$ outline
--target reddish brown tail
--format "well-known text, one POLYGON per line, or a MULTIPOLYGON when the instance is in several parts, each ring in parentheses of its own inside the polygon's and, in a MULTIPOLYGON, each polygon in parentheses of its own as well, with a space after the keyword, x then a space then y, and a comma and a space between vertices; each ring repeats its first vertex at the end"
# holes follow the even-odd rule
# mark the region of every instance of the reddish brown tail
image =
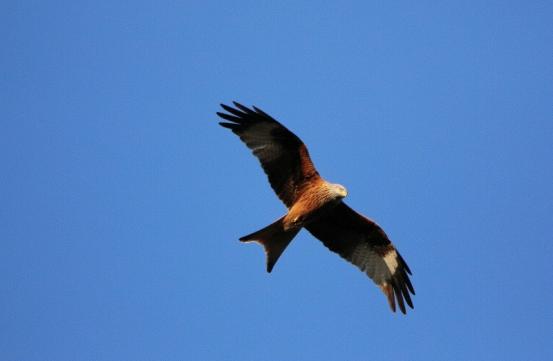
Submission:
POLYGON ((300 230, 300 228, 295 229, 285 230, 283 226, 283 222, 284 216, 270 225, 256 232, 240 238, 240 241, 245 242, 249 242, 253 241, 258 242, 264 246, 267 258, 267 272, 271 272, 278 259, 288 245, 300 230))

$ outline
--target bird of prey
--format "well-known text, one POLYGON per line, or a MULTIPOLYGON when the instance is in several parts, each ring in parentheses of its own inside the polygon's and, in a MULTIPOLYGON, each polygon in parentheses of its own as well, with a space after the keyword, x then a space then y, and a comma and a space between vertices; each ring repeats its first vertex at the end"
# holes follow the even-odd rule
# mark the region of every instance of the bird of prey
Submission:
POLYGON ((356 266, 376 283, 386 296, 391 310, 395 312, 397 303, 402 313, 406 313, 405 303, 413 309, 410 293, 414 295, 415 291, 409 278, 411 272, 408 266, 380 226, 349 207, 343 200, 347 193, 346 189, 341 185, 328 182, 319 175, 303 142, 293 133, 272 117, 255 106, 251 109, 233 101, 234 107, 220 104, 226 112, 217 112, 217 115, 227 121, 218 123, 236 133, 259 160, 272 188, 288 209, 287 214, 265 228, 240 238, 242 242, 257 242, 264 246, 267 263, 267 272, 271 272, 275 264, 287 246, 301 229, 305 228, 328 248, 356 266))

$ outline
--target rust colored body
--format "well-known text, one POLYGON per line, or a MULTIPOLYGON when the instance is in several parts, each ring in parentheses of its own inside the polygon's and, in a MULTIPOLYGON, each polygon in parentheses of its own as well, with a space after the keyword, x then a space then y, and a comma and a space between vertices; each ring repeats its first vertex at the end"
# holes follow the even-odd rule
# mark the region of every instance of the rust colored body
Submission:
POLYGON ((396 311, 396 301, 402 313, 406 312, 405 303, 413 308, 410 294, 415 295, 414 289, 409 278, 411 271, 384 232, 376 223, 354 211, 341 200, 348 194, 343 186, 325 181, 319 174, 313 164, 306 147, 298 137, 269 115, 256 107, 250 109, 234 101, 235 109, 226 105, 221 105, 227 113, 217 112, 219 116, 227 121, 218 124, 235 132, 259 160, 263 169, 267 175, 272 188, 288 209, 288 213, 263 229, 239 239, 244 242, 254 241, 263 245, 267 256, 267 271, 271 272, 275 264, 288 245, 301 229, 305 228, 328 248, 356 266, 365 273, 378 285, 385 295, 392 310, 396 311))

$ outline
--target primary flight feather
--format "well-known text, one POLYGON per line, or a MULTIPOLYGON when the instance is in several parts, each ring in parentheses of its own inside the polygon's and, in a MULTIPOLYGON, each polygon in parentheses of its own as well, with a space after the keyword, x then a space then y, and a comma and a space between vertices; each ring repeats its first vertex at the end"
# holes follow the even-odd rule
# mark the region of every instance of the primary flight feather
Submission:
POLYGON ((273 189, 288 209, 288 213, 270 225, 256 232, 239 239, 244 242, 256 241, 263 245, 267 256, 267 271, 271 272, 275 264, 287 246, 301 229, 305 228, 328 248, 353 264, 368 275, 381 289, 386 296, 391 309, 395 312, 397 303, 402 313, 406 313, 405 303, 413 309, 413 305, 410 294, 416 294, 409 278, 411 271, 385 233, 377 224, 353 210, 342 201, 348 192, 342 185, 330 183, 323 179, 314 167, 306 147, 298 137, 269 115, 255 106, 251 109, 233 101, 235 108, 221 104, 225 112, 217 112, 218 116, 227 121, 218 123, 236 133, 259 160, 273 189))

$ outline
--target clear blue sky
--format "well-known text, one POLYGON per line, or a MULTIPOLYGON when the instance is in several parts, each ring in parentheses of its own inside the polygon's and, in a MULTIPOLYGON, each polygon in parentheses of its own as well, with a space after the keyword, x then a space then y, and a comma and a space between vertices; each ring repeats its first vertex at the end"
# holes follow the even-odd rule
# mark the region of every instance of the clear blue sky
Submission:
POLYGON ((13 1, 0 4, 1 29, 0 144, 0 360, 553 360, 553 54, 553 4, 549 1, 422 2, 404 1, 313 2, 305 1, 163 2, 75 1, 13 1), (285 212, 253 156, 235 136, 217 125, 218 103, 235 100, 260 107, 284 123, 305 141, 322 176, 349 187, 348 204, 382 224, 413 270, 415 310, 406 316, 391 313, 382 294, 365 275, 327 250, 307 232, 300 233, 269 276, 264 270, 264 254, 260 246, 238 242, 239 237, 265 226, 285 212))

